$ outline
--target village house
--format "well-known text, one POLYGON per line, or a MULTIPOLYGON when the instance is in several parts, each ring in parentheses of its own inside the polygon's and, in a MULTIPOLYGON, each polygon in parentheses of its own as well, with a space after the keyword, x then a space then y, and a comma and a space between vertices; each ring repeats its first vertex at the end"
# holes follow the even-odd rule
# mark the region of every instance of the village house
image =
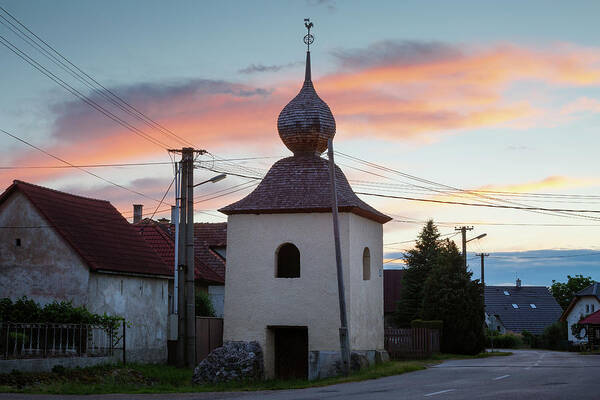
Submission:
POLYGON ((77 306, 84 306, 93 313, 123 316, 130 326, 127 330, 127 355, 129 361, 162 362, 167 361, 167 332, 169 283, 172 279, 172 268, 164 262, 139 234, 108 201, 82 197, 16 180, 0 197, 0 240, 0 296, 15 299, 25 296, 41 304, 57 301, 70 301, 77 306))
POLYGON ((559 320, 562 310, 546 286, 522 286, 520 279, 516 279, 516 286, 485 286, 485 318, 487 327, 504 334, 508 332, 519 333, 526 331, 533 334, 542 334, 545 328, 559 320))
MULTIPOLYGON (((310 52, 307 52, 305 80, 300 92, 280 113, 277 124, 280 138, 294 155, 277 161, 254 191, 244 198, 221 209, 228 216, 227 233, 227 275, 225 284, 224 341, 258 341, 263 350, 266 377, 317 379, 336 374, 335 364, 340 360, 340 319, 332 218, 329 162, 320 156, 326 149, 328 140, 335 135, 335 120, 328 106, 316 93, 311 78, 310 52)), ((383 224, 391 219, 359 199, 353 191, 342 171, 336 166, 335 174, 339 212, 340 235, 348 319, 348 332, 352 351, 362 352, 373 362, 384 350, 383 293, 382 263, 383 259, 383 224)))
POLYGON ((586 337, 576 337, 572 331, 572 326, 591 314, 600 310, 600 283, 596 282, 586 288, 576 293, 573 299, 567 308, 562 314, 560 319, 567 322, 568 334, 568 340, 573 343, 580 343, 588 341, 586 337))

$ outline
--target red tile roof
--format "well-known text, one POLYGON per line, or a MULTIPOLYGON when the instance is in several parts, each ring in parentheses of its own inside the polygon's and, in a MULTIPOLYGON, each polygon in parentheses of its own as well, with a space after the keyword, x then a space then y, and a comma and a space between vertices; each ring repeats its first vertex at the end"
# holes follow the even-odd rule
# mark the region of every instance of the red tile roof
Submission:
POLYGON ((115 208, 107 201, 78 196, 16 180, 0 197, 0 205, 17 191, 23 194, 47 221, 50 226, 62 237, 93 271, 107 271, 123 273, 134 273, 154 275, 171 275, 169 268, 148 244, 115 208))
POLYGON ((579 321, 578 324, 600 325, 600 310, 598 310, 585 318, 579 321))
MULTIPOLYGON (((166 225, 154 223, 154 221, 149 222, 144 219, 144 222, 133 225, 142 236, 159 255, 163 261, 169 266, 170 274, 173 275, 174 255, 174 247, 175 249, 174 237, 171 233, 172 225, 166 225)), ((197 249, 194 262, 195 272, 195 278, 203 280, 211 283, 224 284, 224 279, 212 269, 206 265, 198 255, 197 249)))
POLYGON ((402 279, 405 272, 406 271, 402 269, 398 270, 393 270, 384 270, 384 313, 391 313, 395 312, 397 307, 397 303, 400 299, 400 295, 402 284, 402 279))
POLYGON ((225 247, 227 243, 227 223, 194 223, 194 246, 196 259, 198 259, 203 263, 208 266, 223 279, 225 279, 226 269, 226 261, 213 249, 221 247, 225 247))
MULTIPOLYGON (((277 161, 254 191, 244 198, 219 210, 227 215, 238 214, 331 212, 331 196, 329 172, 329 162, 318 156, 303 155, 288 157, 277 161)), ((342 171, 336 165, 336 183, 339 212, 350 212, 381 223, 389 222, 391 218, 381 213, 358 198, 352 189, 342 171)))

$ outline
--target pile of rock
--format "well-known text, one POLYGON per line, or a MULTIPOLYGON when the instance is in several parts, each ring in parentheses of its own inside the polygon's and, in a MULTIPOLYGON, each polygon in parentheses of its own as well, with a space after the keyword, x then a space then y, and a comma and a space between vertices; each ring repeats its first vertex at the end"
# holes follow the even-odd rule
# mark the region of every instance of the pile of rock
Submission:
POLYGON ((195 368, 192 380, 194 384, 210 384, 240 380, 256 380, 263 379, 264 373, 263 352, 258 342, 254 341, 250 342, 227 342, 221 347, 214 350, 195 368))

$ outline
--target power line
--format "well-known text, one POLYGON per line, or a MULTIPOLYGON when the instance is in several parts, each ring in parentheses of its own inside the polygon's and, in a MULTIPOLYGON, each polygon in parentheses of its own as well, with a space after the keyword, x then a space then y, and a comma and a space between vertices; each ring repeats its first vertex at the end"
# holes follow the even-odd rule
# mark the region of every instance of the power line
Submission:
POLYGON ((139 136, 154 144, 162 149, 167 149, 169 146, 164 143, 125 121, 100 105, 73 87, 50 71, 29 56, 1 35, 0 36, 0 42, 11 51, 50 79, 82 101, 117 123, 139 136))
POLYGON ((158 130, 162 133, 184 144, 193 145, 192 143, 170 131, 155 121, 146 116, 111 90, 107 88, 90 75, 74 64, 53 47, 41 38, 5 9, 0 6, 0 9, 19 25, 27 31, 27 33, 0 14, 1 18, 12 26, 7 25, 1 21, 0 22, 33 47, 49 59, 56 65, 89 88, 95 91, 106 100, 123 111, 144 123, 150 127, 158 130), (40 42, 44 45, 43 47, 40 42))
POLYGON ((494 258, 506 258, 511 259, 515 258, 522 259, 544 259, 565 258, 576 257, 595 256, 600 255, 600 252, 591 252, 589 253, 581 254, 567 255, 545 256, 515 256, 505 255, 507 256, 499 255, 492 255, 489 257, 494 258))
MULTIPOLYGON (((371 162, 346 154, 339 152, 338 153, 343 157, 362 163, 377 169, 395 173, 401 176, 427 184, 447 188, 469 195, 473 195, 466 190, 443 184, 422 178, 417 177, 400 171, 371 162)), ((483 195, 475 193, 474 196, 502 203, 514 204, 518 206, 523 210, 538 213, 547 214, 544 211, 519 203, 497 198, 491 196, 483 195)), ((552 215, 566 217, 573 217, 598 220, 600 218, 586 215, 570 214, 559 210, 558 214, 549 214, 552 215)), ((448 195, 447 194, 449 193, 432 188, 411 184, 417 187, 448 195)), ((480 200, 485 204, 495 204, 485 200, 480 200)), ((459 195, 454 196, 463 197, 459 195)))
POLYGON ((82 168, 93 168, 116 167, 145 166, 169 165, 173 162, 146 162, 144 163, 125 163, 103 164, 97 164, 75 165, 63 165, 41 166, 0 166, 0 170, 25 169, 59 169, 82 168))
POLYGON ((594 213, 600 213, 600 210, 574 209, 543 208, 541 207, 529 207, 513 206, 494 204, 468 203, 464 202, 448 201, 407 197, 380 194, 363 192, 356 192, 356 194, 379 197, 388 198, 408 200, 412 201, 427 202, 442 204, 458 205, 480 207, 499 208, 506 209, 529 210, 557 212, 571 212, 594 213))
POLYGON ((136 194, 148 199, 158 202, 161 202, 153 198, 135 190, 131 189, 107 179, 100 176, 96 174, 81 167, 75 166, 75 165, 36 146, 2 129, 0 131, 9 136, 49 156, 65 164, 69 165, 74 168, 76 168, 94 177, 112 185, 128 191, 132 193, 136 194))

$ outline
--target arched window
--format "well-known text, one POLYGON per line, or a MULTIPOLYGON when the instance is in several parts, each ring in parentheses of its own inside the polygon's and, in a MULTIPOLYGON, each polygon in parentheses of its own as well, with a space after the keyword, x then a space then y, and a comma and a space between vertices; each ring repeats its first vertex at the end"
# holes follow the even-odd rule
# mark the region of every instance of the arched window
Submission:
POLYGON ((276 278, 300 278, 300 253, 297 247, 291 243, 285 243, 278 248, 276 255, 276 278))
POLYGON ((371 264, 370 251, 368 247, 365 247, 363 251, 363 280, 370 280, 371 276, 371 264))

